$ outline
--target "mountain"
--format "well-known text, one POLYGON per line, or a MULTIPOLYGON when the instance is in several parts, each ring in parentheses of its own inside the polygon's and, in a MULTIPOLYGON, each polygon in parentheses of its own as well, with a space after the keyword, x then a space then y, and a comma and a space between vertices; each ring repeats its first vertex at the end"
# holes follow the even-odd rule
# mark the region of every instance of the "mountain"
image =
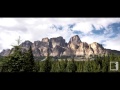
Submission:
MULTIPOLYGON (((107 55, 112 53, 117 54, 119 54, 120 56, 120 51, 113 50, 107 49, 106 49, 100 44, 96 42, 94 42, 90 44, 89 44, 86 42, 82 42, 79 37, 80 36, 76 35, 72 37, 71 37, 68 43, 66 43, 65 39, 62 38, 64 37, 59 36, 61 37, 50 38, 50 39, 46 37, 47 38, 44 38, 40 41, 35 41, 32 43, 31 41, 27 40, 19 45, 22 47, 22 52, 24 52, 28 50, 31 45, 32 47, 33 55, 37 57, 43 56, 47 56, 48 50, 50 54, 50 56, 56 57, 55 56, 59 57, 62 56, 86 56, 97 55, 101 55, 105 54, 107 55)), ((1 56, 6 56, 12 53, 13 53, 14 48, 10 49, 12 50, 8 49, 4 50, 0 53, 1 56)))

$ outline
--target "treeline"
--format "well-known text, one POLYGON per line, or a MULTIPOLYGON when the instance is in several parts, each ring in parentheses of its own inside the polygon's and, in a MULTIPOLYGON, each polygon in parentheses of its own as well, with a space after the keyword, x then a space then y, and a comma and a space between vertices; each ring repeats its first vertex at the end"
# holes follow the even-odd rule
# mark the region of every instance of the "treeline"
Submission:
MULTIPOLYGON (((35 61, 32 55, 31 53, 30 55, 31 49, 29 49, 28 52, 27 52, 23 54, 17 52, 7 57, 2 57, 0 61, 2 60, 3 63, 0 65, 2 65, 1 70, 1 72, 113 72, 111 71, 110 70, 110 61, 118 61, 116 62, 120 63, 120 56, 114 55, 114 54, 107 56, 97 56, 96 55, 95 60, 89 60, 89 59, 85 61, 75 61, 74 58, 71 58, 71 60, 68 60, 67 58, 59 60, 55 60, 51 57, 48 55, 46 59, 43 61, 35 61)), ((119 64, 119 68, 118 72, 120 72, 120 66, 119 64)))
MULTIPOLYGON (((96 56, 95 55, 94 60, 90 60, 88 59, 84 61, 75 61, 74 58, 71 58, 69 61, 68 58, 61 58, 61 60, 56 59, 55 61, 52 57, 49 56, 49 52, 48 55, 44 61, 36 60, 38 61, 34 60, 34 58, 32 53, 32 49, 33 48, 29 47, 28 51, 23 53, 21 50, 21 48, 19 44, 20 38, 18 41, 18 45, 13 46, 14 48, 14 52, 8 56, 4 57, 1 57, 0 60, 0 67, 1 65, 0 70, 2 72, 113 72, 111 71, 110 70, 110 62, 113 61, 117 61, 120 65, 120 55, 110 54, 112 55, 104 56, 106 55, 102 56, 96 56)), ((120 71, 120 66, 119 64, 118 71, 119 73, 120 71)))
MULTIPOLYGON (((116 62, 120 63, 120 56, 112 54, 111 55, 105 56, 106 55, 102 56, 97 56, 93 57, 96 59, 94 60, 89 60, 89 59, 86 61, 74 61, 74 58, 72 58, 69 62, 66 57, 66 59, 62 59, 61 61, 55 60, 53 62, 52 58, 47 61, 48 60, 40 62, 39 61, 39 65, 40 69, 39 72, 112 72, 110 69, 110 62, 113 61, 118 61, 116 62), (47 71, 45 71, 45 68, 49 68, 49 70, 47 71)), ((118 72, 120 72, 120 65, 118 65, 119 67, 118 72)), ((114 69, 114 68, 115 67, 111 68, 114 69)))

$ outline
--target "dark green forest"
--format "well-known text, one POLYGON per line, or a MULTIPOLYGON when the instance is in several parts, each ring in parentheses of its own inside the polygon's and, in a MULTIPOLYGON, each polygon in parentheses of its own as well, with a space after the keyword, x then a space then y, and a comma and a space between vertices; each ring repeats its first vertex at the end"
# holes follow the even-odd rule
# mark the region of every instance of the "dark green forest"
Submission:
POLYGON ((23 53, 21 52, 21 48, 19 44, 19 39, 18 41, 18 45, 13 46, 14 48, 14 52, 8 56, 2 57, 1 55, 0 60, 0 72, 74 72, 72 73, 77 72, 120 72, 120 66, 119 64, 118 71, 111 71, 110 68, 110 62, 113 61, 118 61, 116 62, 120 63, 120 55, 115 55, 115 54, 99 56, 94 56, 94 60, 86 59, 88 60, 82 61, 75 61, 74 58, 69 58, 69 60, 66 56, 66 58, 61 58, 59 61, 58 59, 54 60, 53 57, 50 57, 48 52, 48 55, 44 61, 42 61, 38 59, 39 60, 34 60, 34 56, 33 56, 31 47, 30 46, 28 51, 23 53))

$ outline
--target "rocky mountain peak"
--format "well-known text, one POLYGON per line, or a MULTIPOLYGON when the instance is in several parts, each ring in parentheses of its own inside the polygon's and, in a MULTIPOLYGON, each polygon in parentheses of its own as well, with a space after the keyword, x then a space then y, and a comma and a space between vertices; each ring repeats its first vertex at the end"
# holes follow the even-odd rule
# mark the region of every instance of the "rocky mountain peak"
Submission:
POLYGON ((99 46, 102 50, 103 48, 104 47, 100 44, 96 42, 94 42, 91 44, 89 45, 93 48, 98 48, 99 46))
POLYGON ((37 46, 41 45, 40 44, 40 41, 34 41, 34 45, 37 46))
POLYGON ((32 46, 32 42, 28 40, 27 40, 23 42, 20 46, 28 48, 31 46, 32 46))
POLYGON ((69 43, 78 44, 81 42, 81 41, 78 35, 74 35, 76 36, 71 37, 69 43))
POLYGON ((94 52, 94 54, 101 54, 105 53, 105 51, 104 47, 100 44, 96 42, 92 42, 94 43, 90 44, 90 46, 94 52))
POLYGON ((43 37, 42 42, 49 42, 49 41, 48 37, 44 38, 43 37))
POLYGON ((56 45, 65 47, 66 45, 65 39, 62 38, 64 37, 58 36, 60 37, 50 38, 50 44, 52 45, 49 45, 53 47, 51 48, 55 48, 56 45))
POLYGON ((4 49, 0 54, 2 56, 8 56, 10 54, 11 50, 9 49, 4 50, 6 49, 4 49))
MULTIPOLYGON (((86 42, 82 42, 79 37, 80 36, 76 35, 72 37, 71 37, 69 42, 67 44, 65 40, 62 36, 61 36, 48 39, 47 37, 42 39, 41 41, 34 41, 34 43, 30 42, 32 41, 27 40, 20 45, 22 48, 22 52, 26 52, 31 45, 32 47, 33 55, 38 57, 43 56, 47 56, 48 50, 49 48, 50 56, 82 56, 80 55, 84 56, 86 55, 88 56, 93 55, 97 55, 106 54, 115 53, 120 54, 120 51, 110 50, 111 49, 106 49, 100 44, 96 42, 92 42, 94 43, 89 44, 86 42)), ((11 52, 15 49, 13 47, 10 51, 10 49, 4 50, 0 53, 1 56, 6 56, 14 52, 11 52)))

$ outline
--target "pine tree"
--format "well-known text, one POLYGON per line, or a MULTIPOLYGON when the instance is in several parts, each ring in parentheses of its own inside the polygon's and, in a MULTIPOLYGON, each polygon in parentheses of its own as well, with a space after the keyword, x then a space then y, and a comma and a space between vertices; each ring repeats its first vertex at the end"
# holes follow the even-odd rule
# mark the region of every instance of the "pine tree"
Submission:
POLYGON ((76 72, 77 71, 77 67, 74 61, 74 58, 72 58, 72 61, 69 61, 68 66, 69 73, 70 72, 76 72))
POLYGON ((37 63, 36 61, 34 68, 33 67, 33 72, 40 72, 40 65, 39 60, 37 63))
POLYGON ((102 65, 101 70, 103 72, 108 72, 109 70, 110 63, 110 59, 109 54, 108 56, 104 56, 102 61, 102 65))
POLYGON ((55 61, 52 62, 52 65, 51 72, 58 72, 58 64, 59 62, 55 60, 55 61))
POLYGON ((77 71, 75 72, 81 72, 81 69, 80 60, 77 65, 77 71))
POLYGON ((43 71, 46 72, 50 72, 52 67, 51 62, 51 60, 49 59, 51 59, 49 55, 49 48, 48 50, 48 54, 46 59, 43 65, 43 71))
POLYGON ((67 60, 60 59, 62 60, 60 62, 59 60, 58 66, 59 72, 66 72, 67 62, 67 60))
POLYGON ((1 57, 2 64, 1 68, 1 72, 8 72, 8 64, 7 66, 8 57, 3 57, 2 59, 1 57))
POLYGON ((29 52, 22 53, 21 49, 22 49, 20 45, 20 40, 21 42, 20 37, 19 38, 17 41, 18 45, 11 45, 14 47, 13 52, 13 54, 11 54, 6 58, 8 59, 6 63, 5 62, 2 70, 4 73, 4 69, 6 72, 5 65, 8 70, 8 72, 22 72, 20 71, 24 72, 22 71, 27 72, 31 72, 35 70, 36 68, 33 56, 31 46, 28 51, 29 52))
POLYGON ((88 58, 88 61, 86 61, 87 63, 87 72, 91 72, 91 62, 88 58))
POLYGON ((24 53, 24 57, 23 55, 24 59, 23 70, 25 72, 29 72, 36 71, 37 67, 36 63, 35 65, 34 56, 33 55, 31 46, 30 46, 28 51, 24 53))
POLYGON ((83 61, 83 72, 88 72, 88 71, 87 67, 88 63, 87 61, 83 61))
MULTIPOLYGON (((7 67, 8 71, 13 72, 19 72, 22 66, 21 62, 22 62, 21 58, 22 56, 21 47, 19 46, 20 44, 20 36, 19 39, 17 41, 18 45, 12 46, 14 47, 14 51, 13 54, 9 55, 8 58, 8 62, 5 63, 5 64, 7 67)), ((3 65, 3 67, 4 67, 4 66, 3 65)), ((4 71, 3 70, 3 72, 4 72, 4 71)))
POLYGON ((40 65, 39 63, 40 67, 40 72, 44 72, 44 68, 43 70, 44 66, 44 62, 46 61, 40 61, 40 65))

